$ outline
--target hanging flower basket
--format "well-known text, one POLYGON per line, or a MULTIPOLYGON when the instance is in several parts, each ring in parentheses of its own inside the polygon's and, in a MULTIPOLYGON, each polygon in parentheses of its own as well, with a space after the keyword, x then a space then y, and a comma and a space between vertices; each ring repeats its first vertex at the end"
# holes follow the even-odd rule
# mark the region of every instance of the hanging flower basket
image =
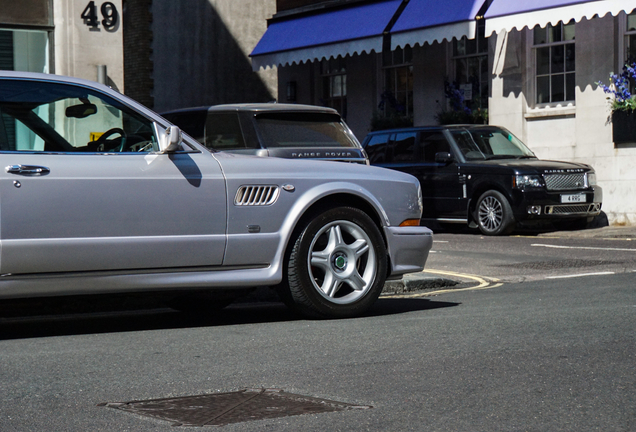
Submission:
POLYGON ((617 110, 612 112, 612 123, 613 141, 615 144, 626 143, 636 143, 636 112, 629 110, 617 110))
POLYGON ((605 93, 611 95, 607 98, 610 103, 612 111, 611 117, 612 121, 612 130, 614 143, 636 143, 636 96, 631 94, 631 84, 636 77, 636 62, 631 65, 625 65, 621 74, 610 74, 610 85, 605 85, 601 82, 596 83, 602 88, 605 93))

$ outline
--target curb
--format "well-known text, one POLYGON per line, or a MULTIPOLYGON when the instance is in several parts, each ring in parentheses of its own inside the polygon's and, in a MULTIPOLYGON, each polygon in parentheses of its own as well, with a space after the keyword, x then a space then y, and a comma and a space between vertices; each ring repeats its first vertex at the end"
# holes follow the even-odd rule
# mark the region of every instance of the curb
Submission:
POLYGON ((402 279, 387 281, 384 286, 382 294, 400 294, 426 290, 432 290, 441 288, 450 287, 460 284, 460 282, 445 278, 425 275, 421 273, 405 274, 402 279))

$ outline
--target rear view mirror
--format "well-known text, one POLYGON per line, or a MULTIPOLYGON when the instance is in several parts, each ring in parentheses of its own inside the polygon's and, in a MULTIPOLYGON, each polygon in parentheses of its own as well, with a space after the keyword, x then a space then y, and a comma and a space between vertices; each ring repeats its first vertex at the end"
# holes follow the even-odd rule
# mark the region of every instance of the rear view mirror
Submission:
POLYGON ((173 152, 179 150, 182 142, 182 134, 180 128, 176 126, 169 126, 168 128, 164 129, 156 123, 154 124, 155 132, 157 137, 160 150, 161 153, 166 153, 173 152))
POLYGON ((454 161, 454 159, 451 153, 445 152, 439 152, 435 154, 435 161, 436 163, 449 164, 454 161))
POLYGON ((97 108, 95 104, 80 104, 78 105, 73 105, 66 108, 65 112, 66 118, 77 118, 79 119, 88 117, 97 113, 97 108))

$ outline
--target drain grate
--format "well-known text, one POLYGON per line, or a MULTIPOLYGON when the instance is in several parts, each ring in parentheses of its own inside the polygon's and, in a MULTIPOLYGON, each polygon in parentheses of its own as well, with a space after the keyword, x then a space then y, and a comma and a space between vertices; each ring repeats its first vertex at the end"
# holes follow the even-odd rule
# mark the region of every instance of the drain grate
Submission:
POLYGON ((106 403, 101 405, 140 415, 173 422, 173 426, 218 426, 235 423, 307 414, 314 414, 355 409, 368 409, 372 406, 362 406, 288 393, 278 389, 246 389, 234 392, 184 397, 117 403, 106 403))

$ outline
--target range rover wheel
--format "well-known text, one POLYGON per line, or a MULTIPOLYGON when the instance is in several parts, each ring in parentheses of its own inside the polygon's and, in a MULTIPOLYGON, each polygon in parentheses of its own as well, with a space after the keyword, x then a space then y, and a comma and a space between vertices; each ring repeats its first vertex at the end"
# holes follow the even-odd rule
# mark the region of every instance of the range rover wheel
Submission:
POLYGON ((490 190, 481 195, 477 203, 476 212, 476 218, 478 226, 481 232, 486 235, 500 235, 510 233, 515 226, 515 222, 510 204, 503 194, 494 190, 490 190))
POLYGON ((282 288, 288 291, 282 294, 286 303, 305 315, 321 318, 343 318, 357 316, 365 312, 378 298, 383 288, 387 271, 387 256, 385 244, 378 228, 366 214, 357 208, 340 207, 325 211, 308 222, 293 241, 293 245, 287 259, 287 279, 282 288))

